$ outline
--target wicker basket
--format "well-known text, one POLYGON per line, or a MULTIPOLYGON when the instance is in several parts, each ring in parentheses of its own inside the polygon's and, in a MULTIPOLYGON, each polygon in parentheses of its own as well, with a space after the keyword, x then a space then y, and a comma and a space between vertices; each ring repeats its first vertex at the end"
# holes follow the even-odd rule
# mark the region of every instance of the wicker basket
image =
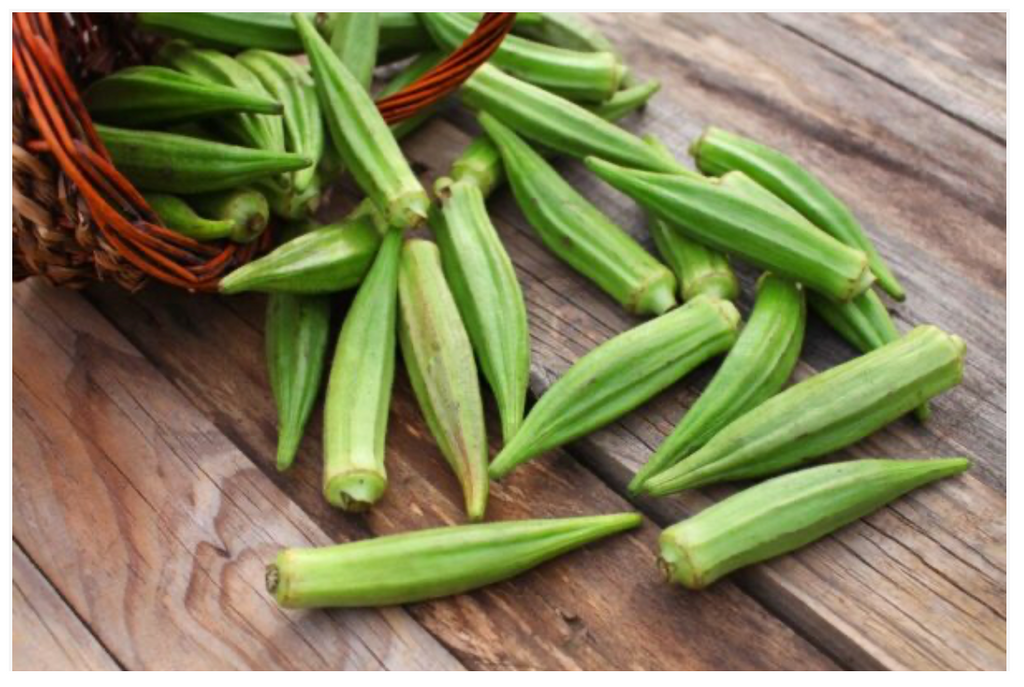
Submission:
MULTIPOLYGON (((144 286, 150 277, 192 291, 215 290, 220 277, 268 246, 269 231, 255 244, 241 245, 230 242, 200 243, 160 226, 155 215, 129 181, 114 168, 79 97, 78 89, 113 70, 144 62, 155 42, 135 29, 133 16, 125 14, 13 13, 13 50, 15 83, 13 109, 13 244, 15 281, 37 275, 56 285, 79 288, 98 280, 114 281, 132 292, 144 286)), ((391 123, 405 119, 452 92, 495 51, 514 21, 515 13, 486 13, 472 36, 443 62, 407 88, 377 103, 385 119, 391 123)))

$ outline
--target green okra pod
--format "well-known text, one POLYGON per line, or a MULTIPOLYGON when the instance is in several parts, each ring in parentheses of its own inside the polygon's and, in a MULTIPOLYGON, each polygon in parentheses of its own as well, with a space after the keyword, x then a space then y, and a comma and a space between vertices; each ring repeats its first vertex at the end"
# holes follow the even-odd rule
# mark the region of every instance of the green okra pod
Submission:
POLYGON ((408 230, 426 218, 430 202, 425 191, 403 155, 394 136, 384 121, 369 94, 332 51, 306 16, 297 13, 294 19, 310 60, 317 90, 333 142, 339 155, 359 186, 378 207, 388 225, 408 230))
POLYGON ((291 222, 297 222, 311 218, 320 206, 323 189, 321 185, 321 175, 318 169, 309 181, 301 191, 296 185, 286 191, 280 189, 279 185, 271 183, 256 183, 266 198, 272 214, 284 220, 291 222))
POLYGON ((735 300, 739 295, 739 283, 725 255, 710 249, 675 229, 667 221, 652 215, 649 220, 649 230, 660 255, 676 276, 682 301, 686 302, 699 295, 703 294, 729 300, 735 300))
POLYGON ((381 235, 372 217, 373 211, 368 202, 361 206, 363 212, 354 213, 341 222, 313 229, 280 246, 266 255, 237 269, 222 279, 219 286, 221 293, 232 294, 250 291, 298 293, 312 294, 336 292, 352 288, 360 283, 372 264, 381 242, 381 235))
POLYGON ((239 243, 248 243, 259 237, 267 227, 269 220, 269 205, 264 195, 257 190, 249 187, 239 187, 234 189, 192 196, 189 199, 190 204, 203 215, 218 220, 227 220, 232 222, 231 239, 239 243))
POLYGON ((179 233, 200 241, 208 241, 225 239, 230 236, 235 225, 233 221, 228 219, 214 219, 202 217, 183 199, 174 195, 158 193, 143 193, 145 199, 151 208, 157 215, 163 225, 179 233))
POLYGON ((485 513, 489 486, 487 472, 488 451, 482 401, 472 347, 455 302, 444 276, 437 247, 429 241, 414 238, 404 245, 399 278, 399 304, 400 310, 399 341, 409 378, 423 415, 438 445, 458 479, 464 493, 467 515, 471 521, 481 520, 485 513))
POLYGON ((587 109, 543 89, 504 73, 492 65, 484 64, 462 86, 461 99, 467 106, 490 114, 520 135, 555 151, 579 158, 594 155, 629 167, 653 171, 675 173, 685 169, 678 163, 633 134, 613 124, 587 109))
POLYGON ((615 121, 636 110, 642 109, 650 98, 660 90, 661 85, 658 80, 649 80, 618 91, 608 100, 590 108, 592 112, 601 118, 608 121, 615 121))
POLYGON ((965 457, 927 460, 903 460, 869 459, 824 465, 777 477, 740 492, 663 531, 660 538, 661 555, 660 562, 668 579, 691 589, 703 589, 731 571, 793 551, 869 514, 914 489, 939 479, 961 473, 971 466, 965 457))
POLYGON ((239 12, 233 13, 141 12, 136 15, 138 23, 145 29, 167 36, 187 39, 198 44, 234 51, 241 49, 252 48, 288 53, 301 52, 302 44, 288 13, 239 12))
POLYGON ((674 306, 676 282, 673 274, 566 182, 542 157, 510 129, 484 112, 479 119, 488 136, 498 148, 520 209, 549 250, 596 284, 629 311, 638 314, 660 314, 674 306))
POLYGON ((869 287, 874 278, 869 269, 865 254, 841 243, 791 211, 783 211, 741 187, 736 181, 753 183, 740 172, 732 172, 719 179, 705 179, 693 174, 663 174, 626 168, 593 157, 585 159, 587 166, 606 182, 632 198, 651 212, 664 218, 692 238, 716 250, 737 255, 762 268, 793 279, 840 301, 849 300, 869 287))
POLYGON ((799 357, 804 337, 806 321, 806 305, 803 286, 770 274, 764 274, 758 284, 758 295, 748 321, 714 377, 700 397, 636 475, 629 485, 630 492, 635 494, 641 490, 645 481, 672 466, 709 441, 718 431, 780 391, 792 372, 799 357))
POLYGON ((399 268, 402 245, 401 230, 392 228, 385 236, 371 269, 348 310, 339 337, 331 369, 324 414, 324 462, 323 493, 332 506, 355 512, 367 509, 379 500, 388 485, 385 464, 385 439, 395 366, 395 335, 399 268))
POLYGON ((718 482, 760 477, 780 472, 854 443, 893 421, 931 397, 958 384, 962 376, 965 345, 959 337, 947 334, 934 326, 919 326, 893 343, 795 384, 727 425, 698 450, 677 464, 645 481, 644 491, 656 496, 718 482))
POLYGON ((249 113, 280 114, 283 106, 272 97, 246 92, 230 86, 225 86, 159 66, 139 66, 123 69, 93 83, 83 94, 84 103, 92 116, 98 121, 140 128, 173 124, 227 114, 245 112, 249 113))
MULTIPOLYGON (((593 102, 602 102, 610 98, 618 89, 627 70, 611 52, 583 52, 550 46, 509 34, 490 58, 491 64, 523 80, 573 100, 593 102)), ((420 18, 440 48, 450 51, 456 49, 472 32, 475 26, 472 19, 453 13, 423 13, 420 18)))
POLYGON ((731 302, 700 296, 687 304, 608 340, 582 357, 544 393, 527 416, 519 431, 492 462, 489 471, 492 478, 501 478, 517 466, 544 452, 565 444, 603 426, 629 412, 680 379, 697 366, 730 348, 736 340, 740 316, 731 302))
POLYGON ((118 169, 142 190, 170 193, 191 194, 229 189, 275 175, 310 167, 311 161, 300 155, 224 144, 192 137, 154 131, 121 129, 97 124, 95 128, 102 139, 118 169))
POLYGON ((741 171, 787 203, 817 226, 842 242, 865 253, 881 288, 899 301, 905 298, 904 291, 848 207, 831 193, 821 181, 794 160, 778 151, 746 138, 710 126, 691 146, 691 151, 700 169, 709 174, 721 175, 731 171, 741 171))
POLYGON ((432 213, 430 223, 437 241, 445 274, 482 371, 494 394, 500 415, 504 442, 510 441, 522 422, 529 382, 530 344, 525 303, 513 265, 488 215, 483 195, 475 184, 466 181, 454 182, 446 178, 438 181, 436 187, 441 209, 432 213))
POLYGON ((558 519, 516 521, 444 527, 313 549, 288 549, 281 551, 267 570, 266 587, 280 606, 291 608, 328 607, 364 607, 403 604, 462 593, 513 577, 557 556, 605 537, 637 527, 642 517, 634 513, 558 519))
POLYGON ((373 70, 376 65, 380 27, 380 14, 372 12, 351 12, 347 13, 332 13, 330 20, 330 47, 364 89, 369 90, 373 77, 373 70))

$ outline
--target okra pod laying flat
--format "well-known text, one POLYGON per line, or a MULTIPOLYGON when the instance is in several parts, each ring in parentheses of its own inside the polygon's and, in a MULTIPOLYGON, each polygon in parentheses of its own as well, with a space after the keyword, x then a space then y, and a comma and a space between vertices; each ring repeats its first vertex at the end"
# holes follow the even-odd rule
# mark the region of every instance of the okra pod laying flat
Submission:
POLYGON ((288 13, 242 12, 236 13, 197 13, 175 12, 159 13, 141 12, 136 15, 138 23, 144 28, 168 36, 187 39, 198 44, 232 50, 255 48, 287 53, 301 51, 302 45, 288 13))
POLYGON ((350 511, 363 511, 378 501, 388 484, 385 466, 385 440, 395 363, 395 335, 399 265, 402 245, 401 230, 391 229, 385 237, 371 269, 347 312, 339 337, 331 369, 324 414, 324 461, 323 492, 330 504, 350 511))
POLYGON ((527 416, 520 430, 495 458, 490 467, 491 478, 501 478, 517 466, 533 457, 593 431, 622 416, 680 379, 698 365, 730 348, 736 340, 740 315, 730 302, 701 296, 683 306, 612 338, 583 356, 544 393, 527 416))
POLYGON ((711 126, 690 148, 700 170, 710 174, 721 175, 734 170, 743 172, 787 203, 817 226, 845 244, 860 250, 868 256, 869 264, 881 288, 898 300, 904 300, 904 291, 848 207, 828 190, 822 182, 795 161, 778 151, 750 140, 711 126))
POLYGON ((369 90, 372 81, 374 68, 376 64, 380 26, 380 14, 372 12, 354 12, 350 13, 332 13, 330 20, 330 47, 364 89, 369 90))
POLYGON ((682 301, 686 302, 697 296, 702 294, 734 301, 739 295, 739 284, 726 256, 691 239, 659 217, 651 216, 649 220, 649 230, 660 255, 676 276, 682 301))
POLYGON ((449 179, 440 179, 436 187, 441 209, 431 213, 431 225, 440 251, 444 272, 480 365, 497 401, 504 442, 510 441, 522 422, 529 379, 530 345, 525 304, 513 265, 489 217, 482 193, 476 185, 468 181, 453 182, 449 179))
POLYGON ((733 179, 749 181, 742 173, 732 172, 719 179, 704 179, 692 174, 670 175, 625 168, 597 158, 586 158, 586 165, 604 180, 655 214, 663 217, 692 238, 714 249, 738 255, 756 265, 800 282, 840 301, 849 300, 869 287, 873 279, 864 254, 839 242, 793 212, 784 212, 734 184, 733 179))
POLYGON ((639 314, 660 314, 675 305, 675 278, 669 270, 649 254, 630 236, 614 224, 560 176, 539 154, 507 127, 486 113, 482 113, 480 121, 490 139, 497 145, 519 206, 548 249, 597 285, 631 312, 639 314))
POLYGON ((408 229, 425 219, 430 204, 428 196, 403 155, 393 135, 367 92, 332 51, 306 16, 296 13, 294 19, 309 57, 317 90, 333 142, 347 169, 351 171, 357 183, 378 207, 388 225, 408 229))
POLYGON ((958 384, 961 380, 965 345, 959 337, 947 334, 934 326, 919 326, 898 340, 872 352, 804 380, 771 398, 726 426, 700 449, 672 467, 649 479, 643 487, 648 494, 660 495, 717 482, 760 477, 780 472, 858 441, 903 415, 933 396, 958 384))
POLYGON ((272 97, 249 93, 233 87, 217 84, 163 67, 153 66, 138 66, 121 70, 93 83, 83 94, 84 103, 92 116, 99 121, 136 128, 172 124, 237 112, 280 114, 283 107, 272 97))
POLYGON ((191 137, 154 131, 120 129, 97 124, 96 128, 118 169, 142 190, 188 194, 222 190, 250 183, 259 179, 308 167, 312 162, 301 155, 228 145, 191 137))
POLYGON ((488 451, 481 394, 471 345, 454 300, 443 275, 438 248, 429 241, 415 239, 407 242, 403 250, 399 280, 400 324, 399 341, 411 384, 429 428, 462 487, 468 518, 473 521, 481 520, 485 513, 489 486, 487 472, 488 451))
POLYGON ((661 83, 656 80, 649 80, 620 90, 608 100, 590 108, 592 112, 601 118, 610 122, 615 121, 634 111, 643 108, 649 99, 660 90, 661 83))
POLYGON ((267 227, 269 220, 269 207, 266 198, 259 191, 249 187, 239 187, 235 189, 191 196, 189 201, 202 215, 215 219, 232 221, 233 227, 229 238, 240 243, 248 243, 259 237, 267 227))
POLYGON ((820 466, 777 477, 740 492, 665 530, 660 537, 661 563, 668 579, 692 589, 703 589, 731 571, 795 550, 871 513, 906 493, 936 480, 963 472, 971 465, 964 457, 927 460, 900 460, 868 459, 820 466))
MULTIPOLYGON (((489 60, 493 65, 523 80, 573 100, 599 102, 607 100, 618 90, 626 69, 611 52, 583 52, 554 47, 509 34, 489 60)), ((450 51, 456 49, 472 32, 475 26, 471 19, 454 13, 425 13, 419 16, 440 48, 450 51)))
POLYGON ((634 528, 640 524, 642 518, 633 512, 609 515, 559 519, 516 521, 446 527, 388 536, 316 549, 288 549, 281 551, 266 572, 267 589, 281 606, 292 608, 325 607, 364 607, 403 604, 462 593, 515 576, 557 556, 610 535, 634 528))
POLYGON ((638 493, 646 480, 672 466, 703 445, 721 429, 778 392, 789 378, 801 351, 806 323, 806 305, 802 285, 766 273, 759 281, 757 299, 748 321, 707 388, 637 474, 628 487, 632 493, 638 493))
POLYGON ((464 83, 461 93, 462 101, 471 108, 487 112, 520 135, 561 153, 580 158, 592 155, 634 168, 673 173, 685 169, 669 156, 667 157, 640 138, 600 117, 589 110, 543 89, 511 76, 488 64, 484 64, 464 83))
POLYGON ((155 212, 163 225, 179 233, 201 241, 209 241, 229 238, 236 224, 231 220, 206 218, 201 216, 183 199, 174 195, 158 193, 145 193, 144 196, 151 209, 155 212))
POLYGON ((351 288, 360 283, 373 262, 381 241, 381 235, 375 225, 367 203, 366 212, 354 214, 340 223, 319 227, 283 244, 268 254, 237 269, 222 279, 219 288, 222 293, 231 294, 249 291, 302 293, 310 294, 336 292, 351 288))

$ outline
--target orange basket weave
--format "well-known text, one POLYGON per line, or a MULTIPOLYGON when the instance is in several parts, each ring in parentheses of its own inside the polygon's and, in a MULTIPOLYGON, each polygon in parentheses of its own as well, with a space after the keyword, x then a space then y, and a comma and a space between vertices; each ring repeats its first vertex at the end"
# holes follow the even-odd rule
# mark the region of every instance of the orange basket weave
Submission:
MULTIPOLYGON (((242 245, 229 242, 201 243, 163 227, 140 194, 114 166, 79 96, 79 88, 116 69, 143 62, 154 41, 136 29, 132 15, 92 13, 13 13, 13 69, 15 77, 13 112, 13 244, 15 281, 37 275, 56 285, 79 289, 97 280, 112 281, 133 292, 152 278, 192 291, 214 291, 221 276, 247 261, 269 245, 269 231, 254 244, 242 245)), ((472 35, 445 60, 414 83, 377 103, 386 122, 393 123, 407 118, 451 93, 491 56, 511 28, 516 13, 486 13, 472 35)))

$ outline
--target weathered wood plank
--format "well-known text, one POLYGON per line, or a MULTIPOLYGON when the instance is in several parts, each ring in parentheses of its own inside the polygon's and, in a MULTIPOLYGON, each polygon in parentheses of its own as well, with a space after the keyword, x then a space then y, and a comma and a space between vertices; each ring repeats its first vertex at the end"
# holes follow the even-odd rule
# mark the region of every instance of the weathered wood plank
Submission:
MULTIPOLYGON (((514 580, 455 598, 414 605, 408 610, 468 666, 475 668, 764 668, 830 668, 829 661, 728 582, 706 595, 689 595, 662 582, 655 561, 657 527, 648 524, 640 530, 566 556, 514 580), (715 632, 693 631, 714 626, 715 632)), ((153 289, 133 298, 108 287, 89 292, 96 305, 201 409, 327 531, 342 537, 352 518, 331 509, 320 495, 321 416, 316 412, 293 470, 278 476, 274 468, 274 411, 264 374, 262 335, 263 297, 255 296, 231 298, 192 297, 166 289, 153 289)), ((383 534, 464 521, 461 492, 421 419, 404 374, 400 373, 391 411, 388 438, 389 492, 360 522, 370 533, 383 534)), ((564 456, 525 470, 493 491, 488 512, 489 521, 621 511, 631 507, 573 459, 564 456)), ((490 435, 498 436, 497 425, 491 422, 490 435)))
POLYGON ((116 662, 56 592, 45 577, 35 567, 15 541, 13 547, 12 661, 14 670, 120 670, 116 662))
POLYGON ((868 70, 939 109, 1004 141, 1006 137, 1006 14, 958 13, 870 14, 850 13, 781 13, 772 15, 773 19, 800 35, 868 70))
POLYGON ((281 545, 328 544, 328 538, 189 403, 77 294, 39 284, 14 288, 14 535, 31 557, 120 662, 128 668, 457 668, 461 665, 401 609, 343 613, 289 613, 279 610, 263 590, 263 567, 281 545))

